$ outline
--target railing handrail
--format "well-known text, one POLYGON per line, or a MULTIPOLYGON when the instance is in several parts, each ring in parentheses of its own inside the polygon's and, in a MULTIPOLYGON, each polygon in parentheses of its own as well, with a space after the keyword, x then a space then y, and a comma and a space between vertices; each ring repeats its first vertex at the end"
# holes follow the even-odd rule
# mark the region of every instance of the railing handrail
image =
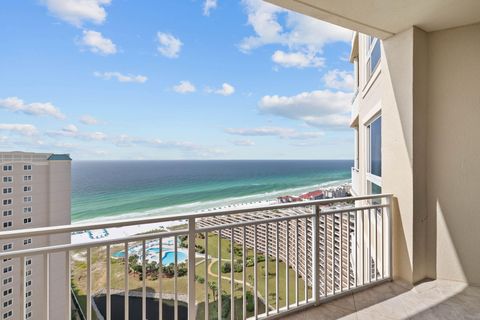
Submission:
POLYGON ((66 233, 89 230, 94 230, 106 228, 113 228, 137 225, 151 224, 172 221, 187 220, 191 218, 200 218, 239 214, 244 213, 268 210, 283 209, 298 207, 315 206, 324 205, 349 201, 357 201, 370 199, 389 198, 394 194, 380 194, 374 195, 336 198, 327 199, 303 201, 282 204, 255 206, 237 209, 221 209, 213 211, 202 212, 194 212, 182 214, 175 214, 141 218, 133 218, 114 221, 63 225, 15 230, 0 232, 0 240, 15 239, 28 236, 33 236, 48 235, 66 233))

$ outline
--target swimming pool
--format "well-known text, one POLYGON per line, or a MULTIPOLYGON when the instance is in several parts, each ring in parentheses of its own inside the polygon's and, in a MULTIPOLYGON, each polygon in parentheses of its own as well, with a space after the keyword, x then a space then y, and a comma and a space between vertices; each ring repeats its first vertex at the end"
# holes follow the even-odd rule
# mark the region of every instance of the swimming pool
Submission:
MULTIPOLYGON (((163 249, 163 253, 162 262, 163 265, 168 265, 174 263, 175 255, 174 251, 172 251, 169 249, 167 250, 163 249)), ((187 258, 187 254, 181 251, 177 251, 177 263, 181 263, 188 259, 187 258)), ((120 251, 113 254, 111 255, 115 258, 119 258, 124 257, 124 251, 120 251)), ((147 250, 153 252, 157 253, 159 252, 159 248, 151 248, 147 250)))
MULTIPOLYGON (((165 253, 162 258, 162 264, 165 265, 169 265, 173 263, 174 263, 175 255, 174 251, 169 251, 165 253)), ((183 252, 179 251, 177 253, 177 262, 179 263, 183 262, 187 259, 187 255, 183 252)))

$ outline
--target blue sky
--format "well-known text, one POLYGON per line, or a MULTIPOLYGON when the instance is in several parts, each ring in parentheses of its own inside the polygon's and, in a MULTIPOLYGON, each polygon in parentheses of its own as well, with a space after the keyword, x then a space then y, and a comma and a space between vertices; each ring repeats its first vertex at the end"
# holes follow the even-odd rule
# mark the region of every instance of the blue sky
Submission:
POLYGON ((353 134, 348 126, 352 81, 352 65, 348 62, 350 31, 255 0, 233 1, 219 0, 3 0, 0 7, 0 149, 5 150, 70 153, 74 159, 351 159, 353 152, 353 134))

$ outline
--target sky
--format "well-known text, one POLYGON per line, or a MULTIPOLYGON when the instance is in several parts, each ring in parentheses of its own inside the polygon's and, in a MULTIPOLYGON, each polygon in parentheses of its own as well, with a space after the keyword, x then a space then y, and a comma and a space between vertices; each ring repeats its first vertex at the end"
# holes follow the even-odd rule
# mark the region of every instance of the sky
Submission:
POLYGON ((353 133, 349 126, 353 82, 352 67, 348 60, 350 49, 351 31, 257 0, 2 0, 0 7, 0 150, 69 153, 74 160, 96 159, 353 159, 353 133))

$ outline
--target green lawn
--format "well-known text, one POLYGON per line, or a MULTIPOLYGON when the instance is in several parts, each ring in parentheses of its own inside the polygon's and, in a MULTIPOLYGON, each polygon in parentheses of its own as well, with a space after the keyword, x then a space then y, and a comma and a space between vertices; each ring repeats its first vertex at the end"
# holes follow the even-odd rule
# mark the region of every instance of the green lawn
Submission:
MULTIPOLYGON (((92 289, 93 295, 106 287, 106 248, 93 248, 92 253, 92 289)), ((72 271, 72 281, 78 292, 78 299, 85 309, 86 273, 86 262, 79 259, 74 259, 72 271)), ((111 290, 124 290, 124 263, 122 259, 111 259, 111 290)), ((275 307, 275 260, 270 260, 268 264, 268 277, 269 295, 268 299, 270 307, 275 307)), ((279 297, 280 307, 285 306, 286 300, 286 264, 280 261, 279 266, 279 297)), ((258 292, 260 296, 265 296, 265 262, 258 262, 258 292)), ((218 258, 218 236, 214 234, 209 234, 208 243, 208 255, 213 258, 218 258)), ((128 276, 129 291, 142 291, 142 282, 139 276, 130 272, 128 276)), ((230 240, 221 238, 221 250, 222 262, 230 262, 230 240)), ((295 272, 289 267, 289 300, 291 304, 295 302, 295 272)), ((174 293, 174 278, 161 278, 162 293, 174 293)), ((188 288, 188 281, 187 276, 177 278, 177 293, 182 294, 187 294, 188 288)), ((242 310, 241 300, 243 293, 242 284, 235 283, 234 294, 237 300, 234 308, 242 310)), ((158 292, 161 279, 153 279, 147 277, 146 284, 148 292, 158 292)), ((205 278, 205 263, 204 258, 197 258, 196 275, 205 278)), ((196 283, 196 300, 200 303, 205 301, 204 284, 196 283)), ((246 267, 246 279, 252 286, 246 289, 253 294, 253 277, 254 267, 246 267)), ((230 279, 221 279, 221 286, 223 294, 230 295, 230 279)), ((304 281, 299 276, 299 301, 304 300, 304 281)), ((208 282, 213 282, 218 287, 218 277, 208 275, 208 282)), ((197 237, 196 241, 197 245, 205 246, 205 240, 197 237)), ((210 305, 214 300, 213 293, 209 288, 208 292, 210 305)), ((217 276, 218 263, 214 263, 211 270, 217 276)), ((243 272, 233 274, 235 279, 242 280, 243 272)), ((112 247, 112 253, 123 249, 123 245, 112 247)), ((246 256, 253 256, 253 250, 249 249, 246 256)), ((229 278, 231 273, 226 273, 221 276, 229 278)), ((233 259, 241 259, 241 256, 237 256, 233 259)), ((132 247, 138 243, 131 243, 132 247)), ((309 287, 309 296, 311 296, 311 291, 309 287)))

